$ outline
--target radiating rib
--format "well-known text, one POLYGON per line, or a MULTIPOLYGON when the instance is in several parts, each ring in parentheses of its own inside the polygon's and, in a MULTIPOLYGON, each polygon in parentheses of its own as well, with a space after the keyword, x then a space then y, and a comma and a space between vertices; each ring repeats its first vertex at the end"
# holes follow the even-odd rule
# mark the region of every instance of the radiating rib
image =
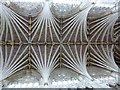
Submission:
POLYGON ((32 25, 33 31, 32 30, 33 36, 31 40, 33 41, 34 40, 36 35, 39 33, 38 41, 40 41, 42 37, 40 36, 43 35, 45 36, 44 40, 46 43, 48 34, 47 32, 49 31, 52 39, 51 38, 52 42, 55 38, 53 38, 52 33, 55 33, 55 36, 53 37, 56 37, 57 41, 60 41, 59 35, 60 33, 59 29, 60 31, 60 27, 57 22, 58 21, 56 17, 54 16, 53 15, 51 11, 49 6, 49 2, 46 2, 42 12, 37 16, 37 20, 35 21, 34 22, 33 27, 32 25), (43 33, 44 31, 42 30, 45 30, 45 33, 43 33), (36 28, 38 29, 35 29, 36 28))
POLYGON ((28 55, 27 53, 25 56, 22 54, 25 54, 27 49, 28 49, 28 47, 24 48, 26 49, 19 47, 19 49, 15 52, 14 46, 9 46, 10 51, 6 49, 8 49, 8 48, 7 44, 6 46, 3 46, 1 50, 1 53, 5 52, 6 54, 5 54, 3 59, 1 60, 3 61, 2 66, 2 80, 8 77, 18 71, 24 68, 25 67, 26 67, 25 63, 29 60, 25 60, 25 59, 28 55), (22 53, 18 56, 18 53, 20 53, 20 49, 24 49, 22 53), (14 53, 15 55, 16 56, 13 55, 14 53), (7 53, 10 52, 9 54, 7 53), (5 51, 4 50, 5 47, 5 51))
POLYGON ((64 35, 63 40, 64 42, 66 38, 69 37, 70 32, 72 32, 72 34, 71 34, 69 39, 66 41, 70 41, 70 38, 74 38, 75 41, 77 41, 78 33, 79 33, 79 31, 81 36, 84 32, 84 37, 82 36, 81 38, 79 37, 82 41, 84 38, 87 42, 88 41, 87 32, 87 20, 86 22, 88 13, 92 6, 88 6, 87 8, 82 11, 79 12, 73 16, 63 21, 65 23, 67 23, 63 26, 62 30, 64 30, 63 33, 64 35), (75 39, 73 33, 76 32, 75 39))
MULTIPOLYGON (((113 28, 117 19, 118 19, 118 14, 116 13, 112 13, 114 14, 111 14, 102 18, 105 18, 101 20, 101 18, 96 21, 98 22, 95 22, 93 26, 90 28, 91 32, 90 33, 92 36, 90 40, 91 41, 93 41, 94 38, 96 42, 97 41, 100 39, 100 41, 103 41, 104 40, 108 42, 110 39, 111 40, 113 41, 112 32, 113 34, 113 28), (109 39, 108 41, 108 37, 109 39)), ((94 22, 93 20, 92 22, 94 22)))
POLYGON ((63 49, 65 53, 63 53, 64 58, 65 56, 64 61, 68 64, 63 64, 66 66, 69 68, 70 68, 75 71, 76 71, 81 74, 89 78, 90 79, 92 79, 90 75, 88 74, 86 66, 87 64, 87 52, 88 44, 87 46, 77 45, 72 46, 74 45, 67 45, 66 47, 62 45, 63 49), (78 46, 80 49, 80 54, 78 54, 78 49, 79 51, 78 46))
POLYGON ((115 45, 114 50, 116 52, 114 52, 116 60, 117 58, 116 63, 117 61, 119 65, 120 61, 119 63, 120 57, 120 45, 115 45))
POLYGON ((90 47, 93 52, 92 51, 90 55, 93 57, 91 59, 95 62, 97 62, 93 64, 99 66, 100 66, 109 70, 111 70, 117 72, 118 72, 119 69, 114 60, 114 58, 113 54, 114 56, 113 51, 113 45, 91 45, 90 47), (94 48, 92 47, 95 46, 94 48))
MULTIPOLYGON (((115 24, 114 29, 114 37, 116 42, 119 41, 120 35, 120 16, 118 16, 118 19, 115 24)), ((119 15, 119 14, 118 13, 118 15, 119 15)))
MULTIPOLYGON (((10 31, 11 37, 12 40, 10 41, 14 41, 14 37, 13 34, 14 36, 13 31, 14 29, 17 34, 18 39, 21 41, 20 36, 17 30, 16 29, 17 27, 19 31, 20 29, 20 31, 25 38, 27 40, 28 40, 26 36, 23 31, 24 29, 25 33, 26 31, 28 35, 28 30, 26 30, 26 28, 24 26, 25 24, 27 28, 27 25, 26 25, 24 20, 23 22, 20 18, 22 16, 19 15, 18 15, 10 9, 3 5, 2 6, 2 11, 4 11, 4 12, 0 12, 1 13, 3 14, 1 14, 2 18, 1 16, 2 20, 1 18, 2 21, 1 21, 3 25, 6 23, 8 29, 8 26, 10 31), (19 18, 17 17, 19 16, 19 18)), ((3 30, 2 31, 2 35, 1 33, 0 39, 2 39, 4 31, 5 31, 4 28, 5 30, 5 26, 2 26, 3 30)))
POLYGON ((42 46, 45 48, 42 48, 42 47, 38 45, 35 49, 35 46, 31 46, 33 52, 32 57, 33 57, 32 61, 34 64, 35 70, 36 68, 39 73, 40 73, 44 80, 44 83, 48 83, 48 81, 50 74, 59 64, 58 61, 59 61, 58 57, 59 59, 59 52, 58 54, 60 46, 52 46, 50 44, 48 48, 48 45, 42 46), (43 53, 44 50, 44 55, 43 53), (39 51, 36 51, 37 50, 39 51))

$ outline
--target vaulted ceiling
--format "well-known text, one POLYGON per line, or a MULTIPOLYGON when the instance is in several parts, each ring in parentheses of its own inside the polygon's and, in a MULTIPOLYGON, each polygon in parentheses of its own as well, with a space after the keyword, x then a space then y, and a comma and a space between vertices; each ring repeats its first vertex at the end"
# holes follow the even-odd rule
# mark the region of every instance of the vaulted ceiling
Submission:
POLYGON ((40 73, 46 83, 51 73, 51 72, 57 68, 66 67, 78 73, 82 74, 91 79, 91 77, 87 71, 86 66, 93 65, 117 72, 119 68, 116 63, 120 64, 120 29, 119 12, 118 5, 118 1, 113 0, 110 2, 107 0, 102 1, 100 0, 97 2, 94 0, 87 1, 89 0, 80 1, 82 0, 70 0, 70 3, 53 1, 47 0, 43 2, 25 2, 10 0, 0 2, 1 11, 0 12, 1 16, 0 39, 0 47, 1 55, 0 59, 2 75, 1 80, 2 80, 8 77, 21 70, 26 69, 34 69, 40 73))

